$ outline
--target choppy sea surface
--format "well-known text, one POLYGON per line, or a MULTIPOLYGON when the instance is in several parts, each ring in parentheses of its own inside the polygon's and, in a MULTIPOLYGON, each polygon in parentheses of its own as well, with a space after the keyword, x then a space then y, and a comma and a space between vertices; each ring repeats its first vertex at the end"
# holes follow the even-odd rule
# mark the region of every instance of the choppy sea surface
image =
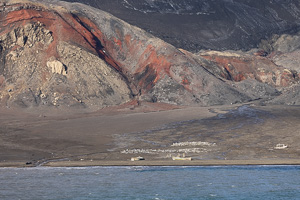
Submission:
POLYGON ((204 167, 180 167, 98 167, 52 168, 48 167, 26 168, 0 168, 0 200, 45 200, 89 200, 91 199, 104 200, 108 199, 113 200, 181 200, 216 199, 284 199, 300 199, 300 166, 226 166, 204 167))

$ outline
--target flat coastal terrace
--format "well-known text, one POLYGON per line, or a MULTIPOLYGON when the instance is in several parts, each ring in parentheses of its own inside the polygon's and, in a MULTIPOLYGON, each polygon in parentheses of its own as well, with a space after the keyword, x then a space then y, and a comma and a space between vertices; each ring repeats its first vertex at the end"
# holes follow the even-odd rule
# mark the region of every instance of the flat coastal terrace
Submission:
POLYGON ((113 107, 90 113, 85 111, 79 112, 57 110, 49 112, 40 110, 27 112, 11 109, 2 109, 0 119, 0 167, 67 166, 129 166, 144 165, 148 166, 205 165, 300 165, 299 146, 300 142, 299 123, 300 109, 296 106, 268 106, 244 105, 205 107, 164 107, 146 103, 139 106, 130 108, 113 107), (173 161, 171 157, 179 154, 192 157, 192 161, 173 161), (131 157, 143 156, 145 161, 130 161, 131 157), (283 144, 287 147, 282 149, 275 148, 279 144, 283 144))

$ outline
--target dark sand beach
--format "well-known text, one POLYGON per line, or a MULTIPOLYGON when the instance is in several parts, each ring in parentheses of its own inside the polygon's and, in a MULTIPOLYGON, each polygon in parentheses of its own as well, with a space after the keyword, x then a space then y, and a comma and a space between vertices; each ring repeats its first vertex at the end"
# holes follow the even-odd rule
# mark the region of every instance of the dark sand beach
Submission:
POLYGON ((146 165, 175 165, 275 165, 300 164, 300 127, 299 123, 300 107, 294 106, 269 106, 241 105, 206 107, 171 107, 143 104, 138 107, 127 108, 117 107, 104 109, 96 112, 61 110, 54 111, 38 110, 23 111, 6 108, 1 109, 0 124, 0 167, 67 166, 93 166, 146 165), (184 153, 186 157, 191 157, 193 161, 173 161, 171 157, 184 153), (145 161, 130 161, 131 157, 143 156, 145 161), (282 149, 275 148, 279 143, 288 146, 282 149))

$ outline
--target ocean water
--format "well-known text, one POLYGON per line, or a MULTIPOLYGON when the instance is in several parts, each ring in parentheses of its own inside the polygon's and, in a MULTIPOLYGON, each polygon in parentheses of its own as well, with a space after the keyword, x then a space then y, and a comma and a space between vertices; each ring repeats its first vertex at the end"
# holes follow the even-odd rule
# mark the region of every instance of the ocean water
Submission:
POLYGON ((93 167, 59 168, 42 167, 32 168, 0 168, 0 200, 87 200, 94 199, 100 200, 174 200, 223 199, 261 199, 265 200, 270 199, 300 199, 300 166, 253 166, 199 167, 180 167, 93 167))

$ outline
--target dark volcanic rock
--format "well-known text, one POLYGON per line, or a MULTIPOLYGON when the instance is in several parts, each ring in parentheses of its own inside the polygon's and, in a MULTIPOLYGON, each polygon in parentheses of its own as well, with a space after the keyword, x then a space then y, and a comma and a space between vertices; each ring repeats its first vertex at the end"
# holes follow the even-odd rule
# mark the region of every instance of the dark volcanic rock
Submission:
POLYGON ((71 2, 80 2, 100 9, 108 12, 132 24, 137 26, 170 43, 177 47, 192 51, 196 51, 204 48, 218 50, 241 50, 239 49, 248 50, 258 45, 261 39, 269 38, 272 34, 279 33, 289 33, 299 30, 300 16, 300 2, 296 0, 213 0, 151 0, 153 1, 144 0, 64 0, 71 2))
POLYGON ((296 85, 294 85, 287 88, 285 88, 280 92, 283 93, 279 96, 267 102, 270 103, 274 104, 291 105, 300 105, 300 85, 298 84, 296 85))

